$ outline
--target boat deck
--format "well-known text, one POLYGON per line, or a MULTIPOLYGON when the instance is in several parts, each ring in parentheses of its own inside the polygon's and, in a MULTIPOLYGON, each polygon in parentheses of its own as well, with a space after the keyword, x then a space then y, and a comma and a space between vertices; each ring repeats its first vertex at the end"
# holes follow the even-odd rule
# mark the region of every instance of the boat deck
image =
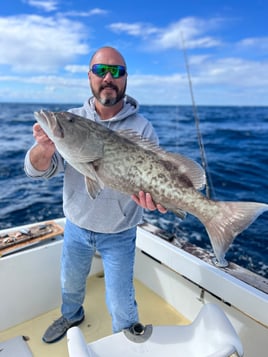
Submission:
MULTIPOLYGON (((66 336, 58 342, 53 344, 47 344, 42 341, 42 336, 47 327, 60 316, 60 309, 58 308, 37 317, 33 319, 6 330, 0 333, 0 341, 4 341, 17 336, 26 336, 29 340, 27 342, 32 352, 34 357, 45 357, 49 356, 66 357, 68 356, 66 336)), ((105 294, 103 274, 97 274, 92 276, 88 279, 86 299, 84 305, 86 313, 86 318, 80 326, 84 334, 86 341, 90 342, 111 334, 111 320, 105 304, 105 294)), ((150 289, 137 280, 135 280, 136 298, 139 308, 140 320, 142 324, 165 325, 171 325, 185 324, 190 323, 172 307, 150 289)))

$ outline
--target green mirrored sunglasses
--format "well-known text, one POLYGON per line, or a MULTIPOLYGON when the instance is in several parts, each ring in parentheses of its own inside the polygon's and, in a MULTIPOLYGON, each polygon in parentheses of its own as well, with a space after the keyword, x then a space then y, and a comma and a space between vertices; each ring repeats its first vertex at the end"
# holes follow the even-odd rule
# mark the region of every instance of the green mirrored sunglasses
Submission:
POLYGON ((98 64, 94 64, 90 69, 91 72, 92 70, 92 73, 102 78, 109 72, 113 78, 117 79, 125 75, 126 73, 126 69, 124 66, 120 65, 116 65, 98 64))

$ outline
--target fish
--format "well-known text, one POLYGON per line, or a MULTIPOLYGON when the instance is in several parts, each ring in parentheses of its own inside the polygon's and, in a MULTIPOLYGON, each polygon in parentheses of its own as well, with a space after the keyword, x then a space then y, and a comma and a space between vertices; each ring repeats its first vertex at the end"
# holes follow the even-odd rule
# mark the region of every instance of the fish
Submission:
POLYGON ((205 226, 208 235, 219 267, 226 265, 225 255, 236 236, 249 227, 259 215, 268 210, 268 204, 259 202, 251 202, 219 201, 211 199, 202 193, 206 180, 206 175, 200 164, 190 158, 180 154, 166 151, 160 147, 131 130, 114 131, 87 118, 82 117, 69 112, 54 112, 41 110, 34 113, 35 118, 47 135, 54 143, 59 153, 70 165, 84 176, 86 188, 90 198, 95 199, 102 190, 107 187, 128 195, 137 195, 141 191, 150 193, 155 203, 159 203, 168 210, 180 215, 185 212, 194 216, 205 226))

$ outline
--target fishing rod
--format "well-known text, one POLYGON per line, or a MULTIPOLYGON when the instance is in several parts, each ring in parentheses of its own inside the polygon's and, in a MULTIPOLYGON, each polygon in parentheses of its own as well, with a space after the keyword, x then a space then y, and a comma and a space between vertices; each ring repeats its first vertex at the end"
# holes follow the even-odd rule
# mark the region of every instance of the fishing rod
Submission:
POLYGON ((197 107, 195 103, 195 99, 194 96, 192 83, 191 79, 190 68, 187 53, 185 44, 182 32, 181 35, 181 39, 185 65, 187 74, 189 87, 191 96, 192 103, 193 115, 194 116, 197 133, 199 147, 200 151, 202 166, 203 167, 205 172, 206 188, 206 195, 208 198, 215 197, 214 192, 212 180, 208 169, 208 164, 207 162, 203 140, 200 128, 200 121, 198 115, 197 107))

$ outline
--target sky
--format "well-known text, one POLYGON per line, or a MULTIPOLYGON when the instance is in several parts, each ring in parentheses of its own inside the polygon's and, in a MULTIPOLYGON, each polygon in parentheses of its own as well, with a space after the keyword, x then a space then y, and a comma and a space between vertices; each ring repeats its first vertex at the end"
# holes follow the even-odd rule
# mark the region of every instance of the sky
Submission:
POLYGON ((91 95, 87 74, 90 57, 98 48, 107 45, 115 47, 123 54, 127 63, 128 79, 127 93, 144 105, 192 105, 192 99, 190 89, 192 85, 194 101, 196 105, 268 105, 268 28, 267 24, 268 4, 267 0, 189 0, 185 1, 173 0, 98 1, 82 0, 0 0, 0 102, 61 103, 73 103, 82 104, 91 95))

